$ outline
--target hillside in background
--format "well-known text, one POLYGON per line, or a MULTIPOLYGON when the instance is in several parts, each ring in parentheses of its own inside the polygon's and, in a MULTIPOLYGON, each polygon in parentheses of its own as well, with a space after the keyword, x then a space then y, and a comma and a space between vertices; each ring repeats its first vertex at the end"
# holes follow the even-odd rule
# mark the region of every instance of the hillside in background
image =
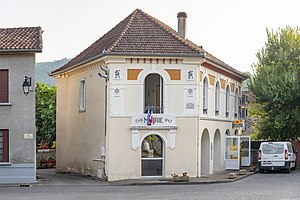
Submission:
POLYGON ((36 66, 36 82, 41 82, 50 85, 56 85, 56 83, 55 79, 49 76, 48 74, 55 69, 56 69, 64 65, 65 64, 70 60, 66 58, 64 58, 60 60, 56 60, 51 62, 45 62, 37 63, 36 66))

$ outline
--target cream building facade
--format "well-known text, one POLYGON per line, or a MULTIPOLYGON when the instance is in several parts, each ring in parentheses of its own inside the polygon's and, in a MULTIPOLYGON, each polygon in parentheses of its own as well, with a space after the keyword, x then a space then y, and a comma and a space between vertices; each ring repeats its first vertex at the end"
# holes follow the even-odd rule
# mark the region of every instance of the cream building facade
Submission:
POLYGON ((72 172, 92 175, 101 178, 107 177, 109 181, 115 180, 150 177, 170 177, 172 173, 187 172, 190 177, 198 177, 220 171, 225 169, 224 158, 225 135, 233 135, 235 131, 232 127, 232 122, 239 118, 239 99, 241 95, 241 83, 246 77, 240 72, 234 69, 185 38, 186 22, 186 13, 178 13, 178 33, 155 18, 138 9, 131 14, 93 44, 64 66, 52 72, 51 75, 57 79, 57 172, 72 172))

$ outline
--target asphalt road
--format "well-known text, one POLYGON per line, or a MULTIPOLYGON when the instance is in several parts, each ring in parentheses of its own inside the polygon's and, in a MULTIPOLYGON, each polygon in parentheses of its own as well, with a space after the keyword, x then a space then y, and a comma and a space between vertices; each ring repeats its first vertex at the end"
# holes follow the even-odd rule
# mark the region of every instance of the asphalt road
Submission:
POLYGON ((261 200, 259 199, 266 200, 293 200, 300 199, 300 171, 299 169, 288 174, 275 172, 275 173, 256 174, 238 181, 232 183, 212 184, 188 185, 171 185, 137 186, 119 186, 101 185, 97 186, 93 185, 59 186, 44 186, 24 188, 14 187, 0 187, 0 199, 11 200, 65 200, 71 199, 104 200, 111 199, 115 200, 122 199, 138 200, 163 199, 171 199, 176 200, 195 199, 216 200, 220 199, 225 200, 261 200))

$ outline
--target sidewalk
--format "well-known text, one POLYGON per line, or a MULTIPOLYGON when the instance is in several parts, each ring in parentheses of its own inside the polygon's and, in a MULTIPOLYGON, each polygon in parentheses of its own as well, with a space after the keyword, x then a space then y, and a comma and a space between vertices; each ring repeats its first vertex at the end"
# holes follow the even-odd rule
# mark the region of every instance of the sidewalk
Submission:
POLYGON ((100 185, 98 186, 104 185, 108 185, 108 182, 101 181, 98 179, 89 176, 85 176, 76 174, 66 173, 56 173, 54 168, 50 169, 38 169, 37 172, 37 182, 31 185, 34 187, 37 186, 84 186, 93 185, 95 186, 100 185))
POLYGON ((174 182, 172 178, 149 179, 130 179, 117 181, 105 182, 91 177, 72 174, 56 174, 54 169, 41 169, 37 170, 38 178, 38 182, 32 185, 35 186, 76 186, 74 185, 82 186, 86 186, 90 185, 97 186, 111 186, 146 185, 161 185, 184 184, 206 184, 223 183, 227 183, 236 181, 252 175, 257 172, 249 172, 247 171, 245 175, 239 175, 239 171, 226 170, 203 177, 197 178, 192 178, 187 182, 174 182), (229 179, 229 173, 236 173, 236 179, 229 179))
POLYGON ((190 178, 188 182, 174 182, 173 179, 161 178, 163 179, 132 179, 116 181, 109 182, 109 185, 121 186, 124 185, 171 185, 178 184, 176 185, 189 184, 207 184, 224 183, 228 183, 236 181, 247 177, 252 175, 256 173, 257 172, 248 172, 247 171, 245 175, 239 175, 239 171, 226 170, 203 177, 195 178, 190 178), (236 176, 237 175, 235 179, 229 179, 229 173, 236 173, 236 176))

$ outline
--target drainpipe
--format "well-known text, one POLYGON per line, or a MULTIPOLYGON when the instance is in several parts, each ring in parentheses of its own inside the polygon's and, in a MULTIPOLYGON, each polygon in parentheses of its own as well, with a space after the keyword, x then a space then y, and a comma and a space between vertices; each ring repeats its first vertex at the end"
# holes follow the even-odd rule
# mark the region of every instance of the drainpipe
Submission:
MULTIPOLYGON (((200 140, 199 142, 200 138, 200 103, 199 101, 197 106, 198 108, 197 125, 197 150, 196 154, 197 158, 197 177, 200 177, 201 175, 199 169, 200 165, 200 161, 202 160, 199 159, 200 153, 199 155, 200 145, 200 140)), ((199 69, 201 65, 202 67, 202 65, 206 60, 206 54, 204 51, 203 56, 203 60, 200 64, 199 69)), ((198 84, 200 89, 200 82, 198 84)))
POLYGON ((109 72, 107 68, 108 67, 100 66, 100 68, 103 72, 98 73, 98 74, 100 77, 105 79, 104 96, 105 94, 104 111, 104 137, 105 147, 103 147, 102 145, 100 155, 101 153, 101 158, 99 159, 94 159, 95 161, 99 161, 103 163, 104 167, 102 177, 103 180, 105 180, 107 179, 106 170, 105 171, 107 163, 106 160, 106 152, 107 144, 106 146, 107 140, 106 142, 107 128, 107 95, 108 97, 107 93, 109 74, 109 72))
MULTIPOLYGON (((198 113, 197 122, 197 138, 196 136, 197 140, 196 154, 197 158, 196 171, 196 177, 200 177, 199 174, 199 122, 200 118, 198 113)), ((199 103, 198 105, 198 111, 199 109, 199 103)))

